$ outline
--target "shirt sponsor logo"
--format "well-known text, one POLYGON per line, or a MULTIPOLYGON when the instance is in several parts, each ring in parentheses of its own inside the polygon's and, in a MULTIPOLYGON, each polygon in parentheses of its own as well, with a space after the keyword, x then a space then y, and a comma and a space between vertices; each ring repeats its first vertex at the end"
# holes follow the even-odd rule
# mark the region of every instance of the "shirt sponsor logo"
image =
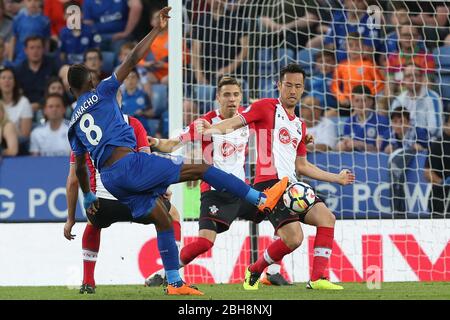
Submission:
POLYGON ((280 129, 279 134, 279 139, 282 144, 287 144, 291 143, 291 137, 288 129, 283 127, 283 128, 280 129))
POLYGON ((232 156, 234 153, 243 151, 245 147, 245 144, 242 144, 237 146, 229 142, 225 141, 221 146, 220 151, 221 149, 222 156, 225 158, 232 156))

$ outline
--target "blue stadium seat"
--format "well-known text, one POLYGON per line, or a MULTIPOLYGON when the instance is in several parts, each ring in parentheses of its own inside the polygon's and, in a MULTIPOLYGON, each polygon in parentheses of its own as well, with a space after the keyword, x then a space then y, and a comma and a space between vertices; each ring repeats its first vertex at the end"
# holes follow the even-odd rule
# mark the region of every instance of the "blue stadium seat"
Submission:
POLYGON ((195 85, 194 86, 194 94, 195 100, 199 102, 199 109, 201 113, 205 113, 210 111, 214 108, 215 94, 216 89, 215 86, 209 85, 205 85, 197 84, 195 85))
POLYGON ((273 61, 273 51, 270 49, 259 49, 258 52, 258 63, 259 67, 258 68, 260 77, 261 76, 268 75, 272 75, 275 73, 275 69, 273 61))
POLYGON ((164 111, 168 110, 168 89, 167 85, 159 84, 155 84, 153 85, 152 86, 152 91, 151 102, 153 109, 155 113, 155 117, 159 118, 164 111))
POLYGON ((311 49, 305 49, 298 51, 297 56, 297 62, 305 71, 307 75, 311 75, 313 73, 315 62, 314 64, 315 58, 314 60, 315 54, 320 50, 313 48, 309 48, 311 49))
POLYGON ((276 86, 274 79, 270 78, 260 78, 259 83, 258 94, 259 92, 259 98, 277 98, 278 94, 276 86))
POLYGON ((102 51, 103 63, 102 71, 109 75, 113 73, 115 65, 116 57, 115 53, 113 52, 106 51, 102 51))
POLYGON ((278 49, 275 56, 277 68, 277 73, 282 68, 287 65, 291 63, 295 63, 296 61, 296 53, 291 49, 286 49, 282 48, 284 49, 278 49))
POLYGON ((151 136, 155 136, 155 135, 159 128, 160 124, 160 120, 158 119, 149 119, 147 120, 148 128, 148 134, 151 136))

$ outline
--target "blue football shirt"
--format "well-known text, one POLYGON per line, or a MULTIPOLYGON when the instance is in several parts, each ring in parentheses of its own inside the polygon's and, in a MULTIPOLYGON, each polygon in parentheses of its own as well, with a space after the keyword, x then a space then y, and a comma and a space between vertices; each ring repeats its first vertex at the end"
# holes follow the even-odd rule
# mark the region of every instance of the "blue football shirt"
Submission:
POLYGON ((375 112, 371 112, 370 114, 364 122, 359 122, 357 115, 350 117, 347 121, 344 127, 344 137, 350 137, 355 140, 363 141, 370 145, 376 145, 376 141, 378 136, 383 136, 384 132, 389 129, 389 120, 387 117, 380 115, 375 112))
POLYGON ((117 102, 116 96, 120 83, 114 73, 112 76, 100 82, 96 89, 79 97, 71 119, 68 136, 73 151, 76 156, 88 151, 95 164, 96 168, 101 169, 104 162, 108 159, 115 147, 127 147, 134 150, 136 147, 136 142, 133 130, 125 121, 122 113, 117 102))
POLYGON ((45 16, 41 14, 33 15, 29 15, 26 9, 13 18, 13 33, 16 38, 16 47, 15 45, 16 61, 19 62, 25 60, 26 56, 24 50, 25 41, 28 37, 33 36, 40 36, 46 39, 50 38, 51 34, 50 20, 45 16))
POLYGON ((91 48, 98 47, 100 44, 101 38, 97 35, 95 35, 91 26, 83 24, 81 29, 81 33, 77 36, 75 35, 73 31, 66 27, 61 30, 59 38, 60 40, 60 48, 61 52, 65 53, 67 58, 67 63, 72 64, 83 63, 85 50, 86 51, 91 48))
POLYGON ((124 31, 127 23, 129 9, 127 0, 84 0, 82 8, 83 16, 84 20, 90 20, 94 21, 94 30, 100 34, 110 34, 124 31))

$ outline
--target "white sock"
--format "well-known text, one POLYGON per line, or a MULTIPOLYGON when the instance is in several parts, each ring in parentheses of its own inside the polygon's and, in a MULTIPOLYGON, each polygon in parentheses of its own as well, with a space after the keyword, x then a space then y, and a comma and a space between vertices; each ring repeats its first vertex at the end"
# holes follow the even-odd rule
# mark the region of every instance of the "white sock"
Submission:
POLYGON ((269 265, 267 269, 267 273, 272 275, 275 274, 280 273, 281 267, 279 264, 274 264, 276 263, 269 265))

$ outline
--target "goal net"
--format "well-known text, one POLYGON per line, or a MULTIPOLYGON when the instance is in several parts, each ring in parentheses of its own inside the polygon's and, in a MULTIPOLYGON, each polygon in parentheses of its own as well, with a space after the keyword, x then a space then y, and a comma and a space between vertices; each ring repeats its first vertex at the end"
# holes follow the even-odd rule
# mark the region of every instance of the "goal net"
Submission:
MULTIPOLYGON (((183 127, 199 116, 218 107, 215 98, 217 80, 223 75, 235 76, 243 86, 243 106, 262 98, 278 98, 277 85, 279 70, 290 63, 300 64, 306 72, 305 92, 297 112, 315 139, 315 144, 309 147, 308 160, 321 168, 334 173, 350 168, 356 175, 356 184, 348 186, 312 180, 305 177, 298 178, 311 184, 337 218, 334 247, 329 269, 331 279, 337 281, 450 281, 450 224, 448 219, 450 211, 450 121, 450 61, 449 10, 446 2, 403 1, 247 0, 183 0, 183 68, 170 73, 182 72, 183 90, 183 127)), ((229 231, 218 236, 214 248, 194 261, 184 272, 188 282, 226 283, 242 281, 246 266, 272 241, 273 227, 266 221, 255 227, 247 221, 234 222, 229 231)), ((290 281, 303 282, 309 279, 315 228, 302 224, 305 236, 302 246, 283 260, 281 271, 290 281)), ((198 186, 191 184, 184 187, 183 230, 185 244, 194 239, 198 234, 199 196, 198 186)), ((201 147, 194 144, 183 149, 189 157, 201 161, 201 147)), ((250 149, 247 173, 251 179, 255 160, 254 142, 250 149)))

